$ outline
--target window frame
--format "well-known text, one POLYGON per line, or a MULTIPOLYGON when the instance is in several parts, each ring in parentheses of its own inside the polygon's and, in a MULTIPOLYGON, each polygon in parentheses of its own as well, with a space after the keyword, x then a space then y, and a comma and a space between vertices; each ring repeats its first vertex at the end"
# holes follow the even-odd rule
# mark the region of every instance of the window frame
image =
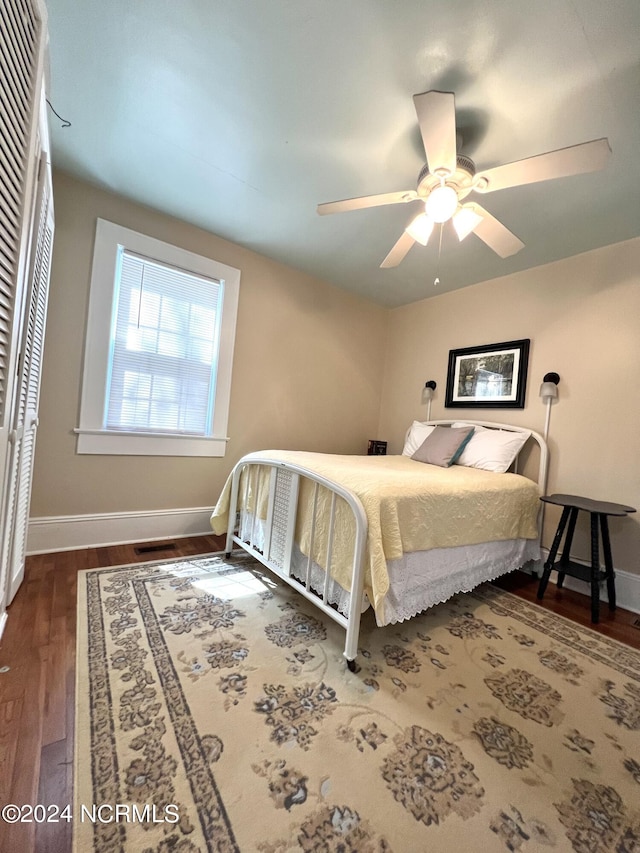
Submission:
POLYGON ((180 456, 220 457, 225 455, 228 439, 227 432, 240 279, 240 270, 105 220, 97 218, 86 331, 79 425, 74 431, 77 435, 76 454, 180 456), (218 361, 215 383, 214 406, 211 436, 201 436, 167 433, 114 430, 103 427, 111 345, 111 333, 114 313, 115 275, 120 246, 162 264, 166 264, 191 273, 220 281, 223 287, 223 302, 218 361))

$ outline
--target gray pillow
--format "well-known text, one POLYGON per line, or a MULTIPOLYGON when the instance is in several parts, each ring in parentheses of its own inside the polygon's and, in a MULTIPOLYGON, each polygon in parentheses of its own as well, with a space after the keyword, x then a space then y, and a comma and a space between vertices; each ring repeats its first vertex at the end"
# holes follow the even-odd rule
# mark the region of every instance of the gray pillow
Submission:
POLYGON ((426 438, 411 458, 417 461, 444 467, 449 467, 454 464, 473 435, 474 427, 457 428, 437 426, 426 438))

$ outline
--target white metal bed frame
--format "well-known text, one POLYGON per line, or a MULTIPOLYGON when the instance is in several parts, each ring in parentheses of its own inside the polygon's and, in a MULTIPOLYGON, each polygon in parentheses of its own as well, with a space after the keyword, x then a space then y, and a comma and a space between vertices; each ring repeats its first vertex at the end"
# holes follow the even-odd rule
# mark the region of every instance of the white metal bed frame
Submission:
MULTIPOLYGON (((355 671, 364 583, 364 555, 369 525, 362 504, 354 493, 338 484, 301 466, 256 454, 241 458, 233 469, 229 513, 229 523, 225 551, 226 558, 230 559, 234 542, 272 572, 296 590, 346 630, 344 656, 351 671, 355 671), (353 513, 355 528, 350 596, 347 617, 329 603, 336 497, 342 497, 353 513), (299 487, 301 477, 314 482, 311 530, 304 582, 292 576, 292 555, 296 525, 299 487), (325 487, 331 494, 327 549, 327 566, 322 594, 318 594, 311 587, 312 558, 316 521, 319 487, 325 487), (268 488, 266 521, 261 530, 257 529, 257 511, 250 517, 248 538, 241 537, 233 525, 237 515, 246 512, 247 499, 250 489, 254 496, 254 506, 257 507, 261 497, 259 467, 271 468, 268 488), (248 468, 244 484, 244 499, 239 508, 238 503, 241 473, 248 468)), ((537 481, 541 494, 545 494, 548 471, 548 447, 543 437, 536 432, 516 426, 465 419, 465 423, 515 432, 527 432, 539 447, 540 455, 537 481)), ((436 420, 423 422, 429 425, 451 425, 455 420, 436 420)), ((541 514, 539 514, 538 534, 541 535, 541 514)), ((240 520, 239 531, 248 526, 240 520)), ((512 468, 517 473, 517 457, 512 468)))

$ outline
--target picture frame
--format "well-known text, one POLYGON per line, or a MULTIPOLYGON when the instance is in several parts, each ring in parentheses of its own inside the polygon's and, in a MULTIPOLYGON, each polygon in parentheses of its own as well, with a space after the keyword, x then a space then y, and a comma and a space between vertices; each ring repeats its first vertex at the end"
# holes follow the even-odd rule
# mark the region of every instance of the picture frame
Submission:
POLYGON ((530 338, 512 341, 454 349, 449 351, 445 407, 452 408, 524 408, 525 400, 530 338))
POLYGON ((368 440, 368 455, 387 455, 387 442, 379 440, 368 440))

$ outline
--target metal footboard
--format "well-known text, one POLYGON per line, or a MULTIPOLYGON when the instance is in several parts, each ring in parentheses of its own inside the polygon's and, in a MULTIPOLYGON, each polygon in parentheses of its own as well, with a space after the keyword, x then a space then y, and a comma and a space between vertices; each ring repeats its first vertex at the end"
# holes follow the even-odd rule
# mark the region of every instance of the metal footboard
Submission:
POLYGON ((345 657, 350 670, 354 671, 357 653, 364 579, 363 559, 367 535, 367 521, 365 511, 358 497, 347 489, 303 467, 251 454, 238 462, 233 470, 229 513, 229 524, 225 552, 229 559, 234 543, 249 553, 263 565, 295 589, 346 630, 345 657), (342 498, 353 513, 355 528, 349 607, 346 617, 329 603, 336 514, 336 502, 338 497, 342 498), (310 539, 303 582, 292 576, 291 565, 299 506, 298 499, 302 477, 313 482, 310 539), (318 497, 321 486, 331 492, 324 585, 321 595, 311 587, 311 571, 318 516, 318 497), (266 501, 266 514, 261 525, 258 518, 258 510, 266 501), (270 470, 266 485, 260 474, 265 467, 270 470), (240 522, 237 533, 234 522, 239 513, 240 522), (248 510, 251 496, 253 501, 253 513, 248 510))

